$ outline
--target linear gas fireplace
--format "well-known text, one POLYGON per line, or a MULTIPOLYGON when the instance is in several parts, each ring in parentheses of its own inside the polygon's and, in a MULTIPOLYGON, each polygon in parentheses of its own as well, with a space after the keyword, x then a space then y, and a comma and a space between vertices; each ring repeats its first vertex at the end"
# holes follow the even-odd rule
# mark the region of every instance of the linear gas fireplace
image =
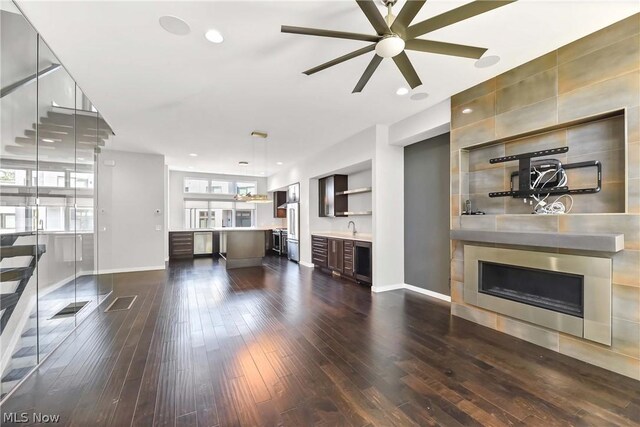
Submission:
POLYGON ((475 305, 502 314, 604 344, 611 345, 611 259, 604 258, 464 245, 465 275, 464 298, 466 303, 475 305))

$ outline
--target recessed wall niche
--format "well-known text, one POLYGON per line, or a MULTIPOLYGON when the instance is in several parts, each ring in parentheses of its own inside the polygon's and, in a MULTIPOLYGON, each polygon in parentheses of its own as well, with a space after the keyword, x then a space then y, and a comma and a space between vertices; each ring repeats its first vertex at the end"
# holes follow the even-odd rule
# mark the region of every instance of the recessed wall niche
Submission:
MULTIPOLYGON (((531 214, 537 202, 509 197, 489 198, 489 192, 508 191, 510 187, 512 174, 518 170, 518 161, 491 164, 489 159, 549 149, 567 147, 568 152, 555 155, 536 157, 535 159, 556 159, 565 164, 596 160, 602 164, 602 183, 600 192, 593 194, 572 194, 573 203, 566 197, 560 199, 567 207, 571 206, 570 214, 583 213, 626 213, 625 189, 626 167, 626 142, 624 109, 603 119, 600 115, 569 123, 566 127, 558 126, 538 132, 528 132, 526 136, 501 140, 463 149, 460 154, 462 158, 461 213, 465 208, 465 201, 470 199, 472 209, 481 211, 488 215, 517 214, 531 214)), ((566 169, 569 189, 593 188, 597 186, 597 168, 566 169)), ((552 201, 561 196, 551 194, 546 202, 552 201)))

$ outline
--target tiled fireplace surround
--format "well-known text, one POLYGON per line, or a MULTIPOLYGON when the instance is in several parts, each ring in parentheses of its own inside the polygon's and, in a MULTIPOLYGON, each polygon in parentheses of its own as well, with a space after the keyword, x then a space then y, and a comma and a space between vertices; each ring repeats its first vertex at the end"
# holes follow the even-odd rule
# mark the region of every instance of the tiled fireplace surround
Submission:
MULTIPOLYGON (((452 241, 451 288, 453 314, 581 360, 640 380, 640 15, 637 14, 456 95, 452 99, 451 166, 451 229, 569 233, 624 233, 625 250, 615 253, 519 246, 489 245, 542 252, 563 253, 612 258, 612 346, 606 346, 482 309, 464 302, 464 244, 483 246, 476 242, 452 241), (566 162, 600 160, 603 165, 603 187, 599 194, 574 196, 575 204, 571 213, 566 215, 531 215, 531 206, 525 206, 522 200, 509 198, 488 199, 487 192, 507 190, 510 174, 517 162, 489 165, 490 158, 568 145, 569 152, 559 157, 566 162), (609 119, 594 121, 496 144, 489 142, 617 110, 621 110, 621 114, 609 119), (460 216, 465 199, 471 199, 475 208, 487 212, 485 216, 460 216), (468 114, 461 113, 466 107, 473 110, 468 114)), ((586 187, 593 183, 592 170, 570 175, 570 187, 586 187)))

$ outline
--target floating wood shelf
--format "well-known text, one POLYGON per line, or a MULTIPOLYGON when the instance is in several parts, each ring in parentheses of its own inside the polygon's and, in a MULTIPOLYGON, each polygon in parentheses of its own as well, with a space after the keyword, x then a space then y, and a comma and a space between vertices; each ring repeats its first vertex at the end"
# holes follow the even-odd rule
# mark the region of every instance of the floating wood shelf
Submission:
POLYGON ((372 211, 346 211, 348 212, 343 212, 339 213, 341 217, 342 216, 363 216, 372 215, 372 211))
POLYGON ((450 238, 454 240, 512 245, 543 247, 563 249, 569 249, 589 251, 612 252, 618 252, 624 250, 624 234, 567 233, 543 232, 499 231, 495 231, 468 229, 460 229, 456 230, 450 230, 450 238))
POLYGON ((363 187, 365 188, 360 188, 337 192, 336 195, 349 195, 367 193, 372 191, 372 187, 363 187))

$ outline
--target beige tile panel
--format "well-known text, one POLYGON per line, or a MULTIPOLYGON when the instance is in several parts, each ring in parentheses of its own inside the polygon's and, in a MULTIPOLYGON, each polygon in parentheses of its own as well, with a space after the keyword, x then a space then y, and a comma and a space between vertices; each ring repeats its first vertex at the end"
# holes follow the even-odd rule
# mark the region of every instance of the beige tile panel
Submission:
POLYGON ((559 216, 560 231, 563 232, 621 233, 625 234, 625 249, 631 249, 640 250, 640 215, 618 214, 613 214, 609 215, 567 215, 559 216))
POLYGON ((454 150, 460 149, 487 142, 496 139, 495 128, 495 118, 492 117, 470 125, 451 130, 451 148, 454 150))
POLYGON ((620 116, 614 118, 586 124, 567 129, 567 145, 569 148, 569 157, 605 151, 624 149, 625 145, 625 130, 624 117, 620 116))
POLYGON ((534 207, 536 203, 535 200, 527 200, 526 204, 522 199, 509 198, 505 198, 505 214, 522 215, 530 215, 533 213, 534 207))
POLYGON ((452 175, 460 172, 460 150, 455 150, 457 151, 451 151, 450 156, 450 171, 452 175))
POLYGON ((512 85, 497 90, 495 95, 496 113, 500 114, 527 106, 549 98, 553 98, 557 96, 558 77, 556 68, 553 68, 531 76, 512 85))
POLYGON ((451 101, 452 108, 468 102, 479 97, 483 96, 495 91, 496 87, 496 83, 495 79, 490 79, 464 91, 452 96, 451 101))
MULTIPOLYGON (((506 198, 491 198, 485 193, 479 193, 475 194, 470 194, 469 197, 472 203, 472 207, 473 211, 479 211, 483 212, 487 215, 495 215, 502 214, 506 213, 505 206, 506 198)), ((496 191, 500 190, 496 186, 496 191)))
POLYGON ((565 93, 639 69, 640 65, 640 33, 580 57, 574 60, 561 64, 558 68, 558 87, 559 93, 565 93))
POLYGON ((633 143, 640 142, 640 107, 633 107, 627 109, 626 115, 627 119, 627 138, 628 142, 633 143))
POLYGON ((640 358, 640 323, 614 318, 612 321, 612 349, 617 352, 636 358, 640 358))
POLYGON ((640 142, 636 142, 628 144, 628 155, 627 153, 628 161, 628 178, 631 179, 640 178, 640 142))
POLYGON ((461 229, 489 230, 496 230, 496 215, 471 215, 467 216, 465 215, 460 218, 461 229))
POLYGON ((450 225, 451 229, 460 229, 460 216, 452 216, 450 220, 450 225))
POLYGON ((463 261, 464 247, 464 242, 456 240, 452 240, 451 243, 451 259, 454 259, 463 261))
POLYGON ((495 115, 495 106, 496 92, 491 92, 487 94, 457 106, 452 106, 451 110, 451 128, 453 129, 468 125, 485 119, 495 115), (471 113, 462 113, 466 109, 471 109, 471 113))
POLYGON ((566 355, 621 374, 635 379, 640 380, 640 360, 632 357, 623 355, 612 351, 607 347, 589 343, 589 342, 560 333, 559 340, 559 352, 566 355))
POLYGON ((453 216, 457 216, 461 214, 460 195, 453 195, 451 196, 450 197, 450 214, 453 216))
MULTIPOLYGON (((616 214, 625 212, 625 186, 623 182, 603 182, 601 192, 593 194, 585 194, 571 195, 573 202, 570 213, 574 214, 585 214, 589 213, 598 214, 607 213, 616 214)), ((565 196, 561 201, 567 206, 571 204, 565 196)), ((569 187, 574 186, 570 180, 569 187)), ((555 198, 550 197, 551 200, 555 200, 555 198)))
POLYGON ((627 285, 613 284, 612 289, 612 317, 622 319, 637 323, 640 322, 640 287, 628 286, 627 285))
MULTIPOLYGON (((573 163, 596 160, 602 164, 602 183, 617 182, 624 182, 626 175, 625 149, 621 149, 597 152, 581 155, 573 155, 570 150, 567 160, 568 163, 573 163)), ((597 170, 594 166, 589 168, 567 169, 567 176, 570 188, 585 188, 597 182, 597 170)))
POLYGON ((462 303, 463 301, 463 292, 464 284, 461 282, 453 281, 452 279, 451 284, 451 298, 452 302, 457 302, 462 303))
POLYGON ((558 98, 558 111, 559 121, 563 122, 613 110, 625 107, 637 107, 640 103, 640 72, 635 71, 615 78, 584 87, 574 91, 562 94, 558 98))
POLYGON ((549 126, 554 125, 558 123, 557 114, 557 98, 553 97, 537 103, 521 108, 497 115, 495 119, 495 130, 497 138, 507 137, 549 126))
POLYGON ((544 328, 510 318, 502 315, 497 315, 497 329, 500 331, 510 335, 535 344, 555 351, 559 351, 559 336, 558 332, 548 330, 544 328))
POLYGON ((469 194, 475 194, 479 193, 486 194, 495 191, 501 191, 504 183, 504 171, 501 169, 491 169, 481 170, 473 172, 469 172, 469 194))
POLYGON ((560 64, 572 60, 609 45, 613 44, 640 32, 640 13, 613 24, 610 26, 591 34, 563 47, 558 50, 558 61, 560 64))
POLYGON ((559 219, 557 215, 521 215, 516 216, 506 215, 499 215, 497 218, 497 231, 521 231, 544 232, 557 232, 559 219))
POLYGON ((557 51, 553 51, 549 53, 504 73, 496 77, 496 90, 515 84, 529 77, 549 69, 556 67, 557 63, 557 51))
POLYGON ((459 173, 454 173, 450 175, 450 195, 456 195, 460 194, 460 178, 461 174, 459 173))
POLYGON ((455 259, 451 261, 451 280, 459 281, 460 282, 464 282, 464 275, 463 260, 455 259))
POLYGON ((504 167, 504 163, 491 164, 489 159, 505 156, 505 144, 495 144, 490 146, 469 150, 469 170, 471 172, 480 170, 502 168, 504 167))
POLYGON ((612 256, 613 264, 613 274, 612 279, 613 283, 631 286, 640 286, 640 251, 636 250, 623 250, 623 251, 616 253, 612 256))
POLYGON ((451 303, 451 313, 455 316, 463 318, 470 321, 493 329, 497 329, 497 314, 471 306, 458 304, 459 303, 451 303))
POLYGON ((567 145, 567 134, 566 130, 558 130, 560 131, 550 132, 530 137, 508 142, 505 145, 505 155, 512 155, 547 149, 563 147, 567 145))
POLYGON ((635 214, 640 214, 640 178, 636 179, 632 179, 628 181, 628 213, 635 214))

